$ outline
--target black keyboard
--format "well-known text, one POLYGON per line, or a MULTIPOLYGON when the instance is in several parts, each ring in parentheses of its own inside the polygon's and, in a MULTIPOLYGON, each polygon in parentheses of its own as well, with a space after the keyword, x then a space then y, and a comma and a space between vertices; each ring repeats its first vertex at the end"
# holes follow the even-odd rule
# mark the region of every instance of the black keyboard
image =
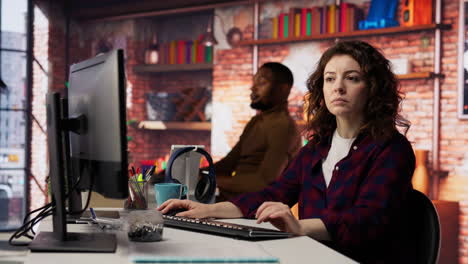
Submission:
POLYGON ((164 223, 165 226, 175 228, 206 233, 223 236, 234 237, 239 239, 254 240, 261 240, 292 237, 291 233, 284 232, 272 229, 262 228, 217 221, 206 219, 198 219, 175 216, 163 215, 164 223))

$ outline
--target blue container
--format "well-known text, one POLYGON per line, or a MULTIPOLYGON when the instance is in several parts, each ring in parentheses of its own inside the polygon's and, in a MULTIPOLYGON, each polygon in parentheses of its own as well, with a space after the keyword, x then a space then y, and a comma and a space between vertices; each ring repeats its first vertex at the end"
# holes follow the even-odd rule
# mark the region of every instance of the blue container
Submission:
POLYGON ((370 29, 375 28, 382 28, 399 26, 399 22, 395 18, 398 4, 398 0, 372 0, 370 6, 368 14, 366 19, 359 22, 358 26, 360 30, 370 29))

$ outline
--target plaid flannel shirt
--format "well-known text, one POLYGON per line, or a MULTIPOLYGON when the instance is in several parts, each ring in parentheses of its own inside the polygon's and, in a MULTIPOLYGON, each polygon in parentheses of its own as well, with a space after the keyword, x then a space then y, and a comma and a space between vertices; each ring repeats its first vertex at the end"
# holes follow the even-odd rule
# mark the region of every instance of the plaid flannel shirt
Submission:
POLYGON ((284 203, 291 206, 299 202, 299 219, 320 218, 324 223, 336 249, 349 256, 363 262, 379 262, 387 260, 390 249, 399 241, 392 241, 392 233, 398 230, 396 223, 405 198, 408 191, 412 189, 411 180, 415 165, 414 153, 410 143, 404 136, 397 132, 389 140, 383 141, 374 140, 369 136, 360 134, 353 143, 348 155, 335 165, 330 183, 327 188, 322 172, 322 162, 328 154, 331 144, 331 137, 314 146, 310 144, 304 146, 282 174, 280 178, 261 191, 241 195, 230 201, 239 207, 245 217, 253 218, 258 207, 265 201, 275 201, 284 203))

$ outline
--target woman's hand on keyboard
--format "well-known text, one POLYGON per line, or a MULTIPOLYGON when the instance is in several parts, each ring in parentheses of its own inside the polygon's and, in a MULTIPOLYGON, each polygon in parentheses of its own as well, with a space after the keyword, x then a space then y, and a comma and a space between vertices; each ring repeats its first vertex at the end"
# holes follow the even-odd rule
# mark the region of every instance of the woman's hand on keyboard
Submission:
POLYGON ((230 202, 221 202, 213 204, 205 204, 192 201, 188 200, 170 199, 162 204, 158 209, 162 214, 166 214, 170 211, 182 208, 187 210, 176 214, 176 216, 181 216, 193 218, 207 218, 211 217, 220 218, 238 218, 243 216, 243 215, 239 208, 230 202))
POLYGON ((257 223, 269 222, 280 230, 298 235, 305 235, 302 228, 301 223, 293 215, 288 205, 278 202, 264 202, 257 210, 256 215, 257 223))
POLYGON ((194 218, 205 218, 210 216, 209 213, 210 212, 208 204, 204 204, 188 200, 170 199, 163 203, 158 209, 162 214, 166 214, 174 210, 185 209, 185 211, 180 212, 175 215, 180 216, 194 218))

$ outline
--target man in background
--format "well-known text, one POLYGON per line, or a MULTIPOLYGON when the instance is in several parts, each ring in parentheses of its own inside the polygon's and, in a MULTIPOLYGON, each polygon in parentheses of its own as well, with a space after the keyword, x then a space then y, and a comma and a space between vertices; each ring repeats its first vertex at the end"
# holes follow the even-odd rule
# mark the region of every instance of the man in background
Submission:
POLYGON ((251 88, 251 108, 258 110, 258 114, 251 118, 244 129, 237 143, 227 155, 215 164, 216 179, 220 194, 217 201, 224 201, 244 193, 258 191, 262 189, 278 177, 301 146, 300 134, 294 121, 289 114, 287 100, 293 84, 293 76, 290 70, 283 64, 274 62, 269 62, 262 65, 253 78, 253 84, 251 88))

